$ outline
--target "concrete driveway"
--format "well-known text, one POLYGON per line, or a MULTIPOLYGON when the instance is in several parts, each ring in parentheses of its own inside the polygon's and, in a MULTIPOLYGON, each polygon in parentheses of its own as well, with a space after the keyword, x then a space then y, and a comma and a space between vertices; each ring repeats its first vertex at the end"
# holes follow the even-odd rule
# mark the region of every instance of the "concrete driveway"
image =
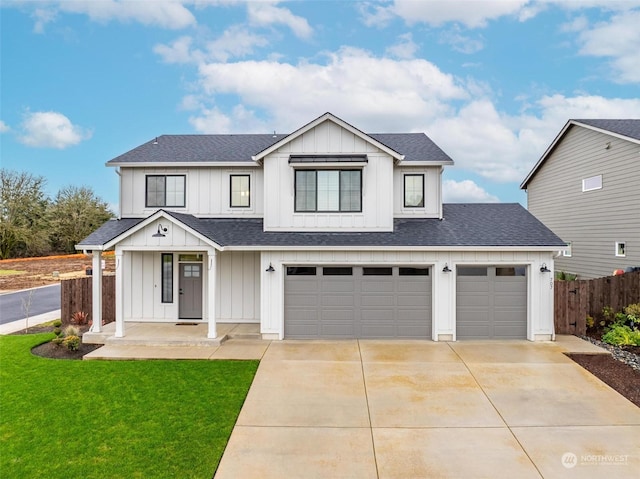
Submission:
POLYGON ((416 341, 273 341, 266 351, 217 472, 215 478, 423 478, 442 477, 465 478, 546 478, 637 477, 640 473, 640 409, 562 354, 562 350, 588 349, 592 346, 575 338, 572 343, 491 342, 471 341, 452 343, 416 341))

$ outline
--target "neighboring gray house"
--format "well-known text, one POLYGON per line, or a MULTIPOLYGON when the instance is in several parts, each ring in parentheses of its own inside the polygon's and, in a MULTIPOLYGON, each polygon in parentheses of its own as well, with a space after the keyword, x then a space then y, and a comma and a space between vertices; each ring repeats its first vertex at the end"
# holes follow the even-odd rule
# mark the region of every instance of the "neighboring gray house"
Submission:
POLYGON ((640 266, 640 119, 621 119, 617 120, 569 120, 522 183, 521 188, 527 190, 528 210, 570 245, 555 261, 555 270, 575 274, 584 279, 612 275, 614 270, 634 266, 640 266))
MULTIPOLYGON (((517 338, 546 341, 554 338, 552 274, 554 255, 565 244, 519 204, 442 204, 441 174, 453 161, 423 133, 367 134, 328 112, 288 135, 162 135, 106 163, 117 170, 120 180, 120 214, 83 240, 76 248, 93 252, 93 311, 99 314, 101 297, 100 251, 114 249, 116 262, 115 337, 123 337, 134 322, 139 330, 151 322, 207 324, 207 338, 217 338, 219 323, 258 323, 263 338, 416 338, 448 341, 467 338, 517 338)), ((92 332, 99 332, 101 323, 96 315, 92 332)))

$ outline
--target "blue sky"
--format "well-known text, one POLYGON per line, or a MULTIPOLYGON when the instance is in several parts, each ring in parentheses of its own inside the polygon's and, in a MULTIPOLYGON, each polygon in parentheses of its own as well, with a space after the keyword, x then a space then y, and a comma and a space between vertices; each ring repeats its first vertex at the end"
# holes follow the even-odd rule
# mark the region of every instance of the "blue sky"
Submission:
POLYGON ((569 118, 640 118, 640 0, 364 1, 256 1, 216 0, 131 1, 117 0, 70 1, 3 1, 0 8, 1 36, 0 166, 47 177, 47 192, 52 195, 65 185, 89 186, 117 211, 118 187, 116 172, 103 163, 160 134, 197 133, 288 133, 327 111, 369 133, 424 131, 457 162, 444 174, 445 201, 494 201, 527 203, 519 184, 569 118))

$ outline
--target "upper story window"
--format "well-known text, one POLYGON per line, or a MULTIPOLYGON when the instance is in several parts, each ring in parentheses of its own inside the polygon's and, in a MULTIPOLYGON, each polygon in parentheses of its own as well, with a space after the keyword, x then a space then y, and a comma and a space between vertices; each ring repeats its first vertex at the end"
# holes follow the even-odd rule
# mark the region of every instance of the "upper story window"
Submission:
POLYGON ((599 175, 587 178, 582 180, 582 190, 583 192, 595 190, 602 189, 603 185, 602 180, 602 175, 599 175))
POLYGON ((424 174, 404 174, 404 207, 409 208, 420 208, 424 207, 424 174))
POLYGON ((567 248, 561 252, 564 257, 572 257, 572 242, 567 242, 567 248))
POLYGON ((362 212, 362 170, 295 170, 295 212, 362 212))
POLYGON ((626 243, 624 242, 616 242, 615 245, 615 256, 618 257, 626 257, 626 243))
POLYGON ((250 175, 246 174, 247 175, 230 175, 230 207, 250 207, 250 175))
POLYGON ((146 207, 185 207, 185 191, 186 175, 146 175, 146 207))

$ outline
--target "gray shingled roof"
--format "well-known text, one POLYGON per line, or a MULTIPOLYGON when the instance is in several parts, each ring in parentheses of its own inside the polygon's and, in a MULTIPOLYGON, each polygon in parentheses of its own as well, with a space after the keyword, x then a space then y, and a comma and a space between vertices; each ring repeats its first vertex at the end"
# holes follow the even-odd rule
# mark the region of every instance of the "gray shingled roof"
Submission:
POLYGON ((634 139, 640 140, 640 119, 613 119, 609 120, 591 119, 576 119, 575 122, 581 123, 605 130, 634 139))
MULTIPOLYGON (((259 247, 282 246, 307 247, 323 246, 340 247, 368 247, 373 246, 406 247, 490 246, 497 247, 546 247, 563 248, 566 244, 519 204, 444 204, 444 219, 395 219, 393 232, 336 232, 332 233, 312 232, 263 232, 263 219, 219 218, 197 218, 192 215, 166 211, 173 217, 221 246, 251 246, 259 247)), ((143 219, 110 220, 78 245, 103 245, 128 230, 143 219)))
MULTIPOLYGON (((226 134, 224 135, 162 135, 111 160, 106 164, 164 162, 233 162, 252 161, 252 157, 289 135, 259 134, 226 134)), ((368 135, 390 148, 405 156, 405 161, 419 161, 452 162, 451 158, 423 133, 371 134, 368 135)))

